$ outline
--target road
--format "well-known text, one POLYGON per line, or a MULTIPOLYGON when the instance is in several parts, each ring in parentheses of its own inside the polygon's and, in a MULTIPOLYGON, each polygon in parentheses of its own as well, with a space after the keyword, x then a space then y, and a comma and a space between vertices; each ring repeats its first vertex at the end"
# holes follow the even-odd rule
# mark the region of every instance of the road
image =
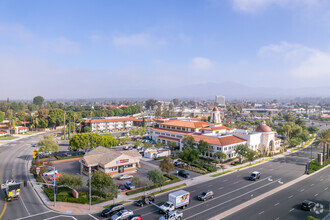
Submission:
POLYGON ((305 219, 309 216, 312 216, 321 219, 329 214, 330 204, 330 167, 327 168, 316 174, 272 195, 241 210, 225 218, 226 220, 243 219, 263 220, 266 219, 277 219, 296 220, 305 219), (315 211, 309 212, 301 210, 300 205, 303 200, 311 200, 319 204, 317 209, 315 211))
MULTIPOLYGON (((184 215, 184 219, 207 219, 217 215, 229 209, 264 193, 301 176, 305 173, 306 164, 310 159, 311 154, 310 147, 281 158, 275 159, 266 163, 227 175, 201 184, 185 188, 185 189, 191 193, 191 201, 188 207, 183 211, 184 215), (213 190, 215 195, 214 198, 204 202, 199 201, 196 199, 197 195, 208 189, 213 190), (262 174, 261 179, 255 182, 247 180, 247 177, 255 170, 260 171, 262 174)), ((126 208, 133 210, 137 214, 141 214, 144 219, 157 219, 161 216, 156 207, 151 205, 143 207, 138 207, 134 205, 130 205, 126 208)), ((167 201, 168 194, 156 198, 156 204, 161 205, 162 203, 167 201)), ((317 153, 321 151, 321 149, 313 149, 313 155, 315 159, 317 153)))
MULTIPOLYGON (((8 179, 14 178, 13 179, 18 182, 24 182, 27 178, 27 172, 28 174, 27 165, 32 158, 32 153, 34 149, 31 145, 37 143, 42 138, 42 134, 34 136, 30 136, 23 139, 13 141, 0 146, 0 183, 4 182, 8 179)), ((49 218, 56 219, 63 219, 64 215, 54 212, 46 207, 35 193, 33 188, 29 184, 24 188, 22 183, 21 194, 21 199, 16 201, 8 202, 4 202, 4 193, 0 191, 0 219, 8 220, 13 219, 45 219, 49 218), (59 217, 52 218, 56 216, 59 217)), ((85 216, 76 216, 75 219, 95 219, 87 215, 85 216)), ((64 216, 71 218, 69 214, 64 216)))

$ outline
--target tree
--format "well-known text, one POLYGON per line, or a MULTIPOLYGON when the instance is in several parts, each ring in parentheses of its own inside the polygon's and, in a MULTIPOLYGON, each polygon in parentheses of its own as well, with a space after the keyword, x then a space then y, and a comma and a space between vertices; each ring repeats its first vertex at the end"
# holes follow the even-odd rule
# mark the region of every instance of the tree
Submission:
POLYGON ((159 148, 164 146, 163 145, 161 142, 160 142, 156 142, 155 147, 159 148))
POLYGON ((148 143, 150 142, 146 142, 143 144, 145 149, 149 149, 148 148, 152 147, 152 144, 148 143))
POLYGON ((57 180, 57 184, 60 185, 65 185, 71 188, 77 188, 82 186, 83 184, 82 178, 78 175, 70 175, 63 173, 59 179, 57 180))
POLYGON ((102 146, 109 148, 113 146, 117 146, 117 141, 115 140, 116 139, 110 136, 102 136, 102 146))
POLYGON ((198 159, 200 154, 199 150, 192 148, 187 148, 182 151, 184 152, 180 152, 179 155, 180 158, 188 162, 188 163, 192 163, 198 159))
POLYGON ((174 165, 170 157, 168 156, 166 156, 160 163, 160 165, 159 165, 162 172, 166 172, 168 174, 174 170, 174 165))
POLYGON ((167 143, 168 146, 171 150, 172 151, 176 149, 177 148, 177 144, 175 142, 169 141, 167 143))
POLYGON ((193 148, 195 143, 195 138, 194 140, 193 136, 189 135, 186 135, 182 140, 183 148, 193 148))
POLYGON ((179 99, 176 98, 172 100, 172 101, 174 105, 174 106, 178 106, 179 104, 179 99))
MULTIPOLYGON (((92 188, 93 188, 100 192, 105 190, 108 187, 113 184, 114 184, 112 178, 108 175, 98 170, 94 172, 93 171, 91 178, 91 184, 92 188)), ((87 185, 87 187, 89 183, 89 179, 87 185)))
POLYGON ((227 155, 224 153, 220 151, 217 151, 214 155, 214 157, 220 159, 222 161, 226 159, 227 155))
POLYGON ((5 115, 1 110, 0 113, 0 122, 2 122, 4 120, 5 116, 5 115))
POLYGON ((208 149, 210 144, 207 142, 203 140, 200 140, 197 147, 199 148, 197 149, 201 152, 200 153, 204 155, 206 153, 208 149))
POLYGON ((37 106, 41 107, 42 103, 43 105, 44 99, 42 96, 37 96, 33 98, 33 104, 37 105, 37 106))
POLYGON ((145 101, 145 107, 148 109, 153 109, 154 107, 158 102, 157 100, 153 99, 149 99, 145 101))
POLYGON ((239 144, 236 148, 235 152, 239 155, 240 164, 241 162, 242 164, 242 158, 247 157, 248 151, 249 149, 247 145, 245 144, 239 144))
POLYGON ((328 146, 330 142, 330 129, 325 129, 327 130, 323 130, 317 134, 315 139, 314 143, 316 146, 320 146, 323 147, 323 161, 325 161, 325 154, 327 154, 327 159, 329 156, 329 146, 328 146))
POLYGON ((314 126, 310 126, 309 125, 308 130, 310 134, 314 134, 317 133, 318 129, 318 128, 314 126))
POLYGON ((49 112, 48 119, 50 127, 51 126, 58 126, 64 123, 64 111, 61 109, 51 109, 49 112))
POLYGON ((164 177, 164 176, 159 170, 155 169, 154 170, 148 171, 147 175, 149 180, 153 182, 153 183, 159 187, 160 187, 160 191, 161 189, 161 188, 164 184, 166 181, 166 177, 164 177))
POLYGON ((246 157, 250 162, 251 163, 254 159, 256 155, 256 152, 250 149, 248 149, 246 156, 246 157))
POLYGON ((41 152, 55 152, 59 151, 60 147, 59 146, 56 142, 53 136, 51 135, 44 135, 44 139, 39 141, 38 144, 40 153, 41 152))
POLYGON ((133 143, 135 146, 140 146, 142 144, 141 140, 138 140, 133 143))
POLYGON ((135 176, 132 178, 131 184, 132 182, 132 186, 133 185, 137 187, 141 185, 142 183, 142 182, 139 177, 135 176))

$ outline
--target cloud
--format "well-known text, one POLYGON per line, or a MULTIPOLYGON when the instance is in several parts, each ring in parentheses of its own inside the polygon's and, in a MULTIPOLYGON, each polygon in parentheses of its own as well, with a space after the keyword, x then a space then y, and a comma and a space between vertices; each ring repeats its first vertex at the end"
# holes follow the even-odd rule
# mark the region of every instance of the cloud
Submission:
POLYGON ((318 7, 323 4, 327 2, 323 0, 231 0, 233 7, 235 10, 244 12, 249 13, 253 13, 264 10, 269 7, 272 6, 286 7, 293 8, 313 8, 318 7))
POLYGON ((258 53, 260 57, 265 58, 271 60, 273 59, 284 62, 276 65, 283 65, 286 69, 289 74, 297 79, 317 81, 321 84, 324 83, 324 80, 330 80, 330 53, 328 52, 298 44, 292 44, 285 42, 278 44, 274 44, 261 47, 258 53))
POLYGON ((149 34, 145 33, 138 33, 140 34, 135 34, 127 36, 114 36, 113 39, 113 44, 117 47, 144 47, 157 46, 165 44, 165 41, 154 37, 149 34))
POLYGON ((64 37, 60 37, 58 38, 49 40, 45 40, 41 42, 41 45, 44 49, 53 51, 59 53, 73 53, 71 54, 79 53, 80 51, 80 47, 78 43, 71 41, 64 37))
POLYGON ((190 66, 191 69, 196 70, 202 71, 206 70, 210 70, 214 65, 214 64, 210 59, 201 57, 196 57, 192 59, 190 66))

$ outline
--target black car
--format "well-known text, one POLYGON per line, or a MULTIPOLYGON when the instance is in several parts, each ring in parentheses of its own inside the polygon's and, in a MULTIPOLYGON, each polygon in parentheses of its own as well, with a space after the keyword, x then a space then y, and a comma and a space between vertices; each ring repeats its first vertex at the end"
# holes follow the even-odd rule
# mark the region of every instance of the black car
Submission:
POLYGON ((258 179, 260 179, 261 173, 257 171, 256 171, 252 172, 252 173, 249 178, 249 180, 254 180, 254 181, 258 179))
POLYGON ((142 206, 150 204, 150 202, 154 202, 155 198, 153 195, 148 195, 150 196, 142 196, 141 199, 135 202, 136 204, 137 205, 142 207, 142 206))
POLYGON ((110 216, 111 215, 115 214, 120 211, 123 210, 124 210, 124 208, 123 204, 117 204, 110 206, 104 210, 102 211, 101 216, 106 217, 110 216))
POLYGON ((188 172, 184 170, 179 170, 178 173, 178 175, 184 177, 185 178, 189 178, 190 176, 188 172))
POLYGON ((314 202, 308 200, 304 200, 301 205, 302 209, 305 210, 310 211, 314 208, 315 204, 314 202))
POLYGON ((197 196, 198 200, 204 201, 206 200, 214 197, 214 195, 213 191, 209 190, 208 190, 206 191, 205 191, 201 194, 197 196))

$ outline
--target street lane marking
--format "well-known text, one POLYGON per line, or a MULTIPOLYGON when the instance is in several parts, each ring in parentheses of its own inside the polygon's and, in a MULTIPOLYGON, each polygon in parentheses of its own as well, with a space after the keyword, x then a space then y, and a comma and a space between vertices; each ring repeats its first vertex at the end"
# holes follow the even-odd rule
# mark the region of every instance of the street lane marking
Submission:
POLYGON ((311 184, 311 186, 314 186, 314 184, 311 184))
POLYGON ((279 220, 279 217, 275 219, 275 220, 279 220))
POLYGON ((240 182, 241 181, 237 181, 232 184, 236 184, 240 182))
POLYGON ((275 206, 276 206, 280 204, 279 202, 274 205, 275 206))
POLYGON ((75 220, 78 220, 73 216, 59 215, 58 216, 54 216, 49 218, 44 219, 44 220, 48 220, 58 218, 60 217, 71 218, 75 220))
POLYGON ((324 190, 326 190, 324 191, 328 190, 328 188, 327 186, 324 190))
POLYGON ((318 194, 315 194, 314 197, 318 196, 318 194))
POLYGON ((219 190, 224 188, 225 187, 221 187, 219 188, 217 189, 219 190))
POLYGON ((43 212, 28 216, 17 219, 18 220, 20 220, 33 217, 45 214, 53 211, 48 210, 50 211, 47 211, 43 212))
POLYGON ((295 209, 293 207, 289 212, 291 212, 295 209))
POLYGON ((212 184, 210 185, 206 187, 212 187, 214 185, 212 184))
MULTIPOLYGON (((210 208, 204 210, 185 219, 189 219, 194 217, 202 213, 207 212, 217 207, 232 201, 236 199, 251 193, 257 190, 265 187, 269 185, 277 182, 277 180, 273 182, 270 182, 262 186, 256 188, 252 190, 242 194, 238 196, 221 203, 214 206, 210 208)), ((227 193, 220 196, 216 197, 213 199, 207 200, 209 201, 204 202, 204 204, 214 200, 221 197, 222 197, 229 193, 227 193)), ((200 205, 195 205, 197 206, 192 206, 184 210, 188 210, 200 205)), ((260 182, 259 180, 258 182, 260 182)), ((251 183, 250 185, 252 185, 251 183)))
POLYGON ((325 179, 320 179, 320 181, 323 181, 325 179))
POLYGON ((264 211, 263 211, 257 214, 259 214, 260 215, 264 213, 264 211))
POLYGON ((224 182, 229 181, 225 179, 226 180, 221 181, 224 182))
POLYGON ((301 189, 300 192, 302 192, 306 189, 301 189))
POLYGON ((7 201, 5 201, 4 208, 2 211, 1 215, 0 216, 0 220, 2 218, 5 212, 7 205, 7 201))
POLYGON ((198 190, 192 190, 194 191, 190 191, 190 193, 197 191, 198 190))
POLYGON ((294 196, 292 195, 287 198, 292 198, 294 196))
POLYGON ((88 215, 96 220, 100 220, 99 219, 89 213, 88 215))

